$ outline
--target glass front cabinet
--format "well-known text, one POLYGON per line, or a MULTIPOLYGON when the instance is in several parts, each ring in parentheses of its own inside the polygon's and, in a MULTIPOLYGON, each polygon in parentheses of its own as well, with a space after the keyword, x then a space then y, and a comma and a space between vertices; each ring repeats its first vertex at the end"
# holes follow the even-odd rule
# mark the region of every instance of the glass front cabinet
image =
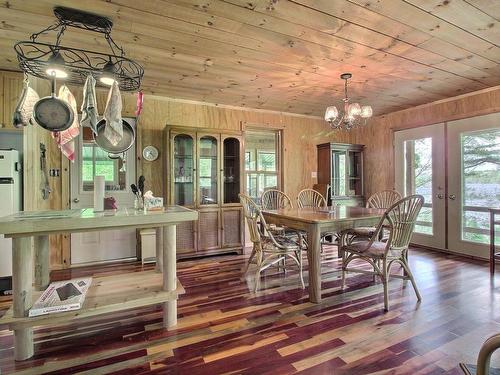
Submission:
POLYGON ((164 132, 165 141, 168 146, 165 165, 166 191, 167 203, 171 205, 179 205, 198 210, 199 218, 197 222, 184 223, 177 226, 177 253, 179 258, 183 258, 230 252, 242 254, 244 243, 244 225, 243 214, 238 195, 243 189, 241 175, 243 146, 241 133, 220 133, 197 131, 192 128, 167 127, 164 132))
POLYGON ((328 196, 329 204, 335 205, 364 206, 363 175, 363 152, 364 146, 356 144, 328 143, 317 145, 318 157, 318 187, 323 191, 328 191, 328 196))

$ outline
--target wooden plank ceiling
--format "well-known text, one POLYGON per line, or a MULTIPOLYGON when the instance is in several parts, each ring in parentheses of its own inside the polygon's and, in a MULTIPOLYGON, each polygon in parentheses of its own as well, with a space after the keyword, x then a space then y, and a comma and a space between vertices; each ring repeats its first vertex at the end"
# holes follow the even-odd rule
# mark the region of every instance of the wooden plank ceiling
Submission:
MULTIPOLYGON (((500 1, 496 0, 275 0, 129 0, 87 1, 7 0, 0 4, 0 69, 19 70, 12 46, 16 41, 29 39, 31 33, 39 31, 55 21, 51 8, 57 5, 78 8, 110 17, 114 22, 112 36, 116 42, 124 47, 127 55, 141 63, 145 69, 143 88, 145 92, 171 97, 231 105, 322 116, 327 105, 339 103, 343 89, 339 75, 344 72, 354 73, 349 95, 365 104, 372 104, 375 114, 382 114, 500 84, 500 1)), ((93 32, 67 29, 61 44, 92 50, 107 51, 105 39, 93 32)), ((44 41, 54 41, 54 33, 40 39, 44 41)))

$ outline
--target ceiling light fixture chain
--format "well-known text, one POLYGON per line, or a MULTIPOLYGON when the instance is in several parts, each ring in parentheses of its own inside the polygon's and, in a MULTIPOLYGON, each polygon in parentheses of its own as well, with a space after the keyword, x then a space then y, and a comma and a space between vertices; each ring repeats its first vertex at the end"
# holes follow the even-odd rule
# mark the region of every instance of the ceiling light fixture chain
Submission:
POLYGON ((344 98, 342 99, 343 103, 343 111, 340 113, 336 106, 328 106, 325 113, 325 119, 330 125, 332 129, 336 129, 349 130, 357 126, 366 124, 368 118, 372 117, 373 112, 371 106, 362 106, 358 103, 349 104, 350 99, 348 95, 348 80, 353 77, 351 73, 344 73, 339 77, 344 80, 344 98))
POLYGON ((66 83, 83 85, 88 75, 92 74, 99 84, 110 85, 116 81, 122 91, 136 91, 140 88, 144 72, 142 66, 133 60, 126 58, 124 49, 112 39, 111 32, 113 24, 111 20, 102 16, 65 7, 55 7, 54 11, 57 21, 40 32, 31 34, 30 41, 21 41, 14 46, 21 69, 26 73, 44 79, 49 79, 55 74, 58 79, 64 79, 66 83), (111 53, 104 53, 63 46, 60 42, 68 26, 98 33, 103 34, 111 53), (39 36, 50 32, 57 32, 54 44, 38 42, 39 36))

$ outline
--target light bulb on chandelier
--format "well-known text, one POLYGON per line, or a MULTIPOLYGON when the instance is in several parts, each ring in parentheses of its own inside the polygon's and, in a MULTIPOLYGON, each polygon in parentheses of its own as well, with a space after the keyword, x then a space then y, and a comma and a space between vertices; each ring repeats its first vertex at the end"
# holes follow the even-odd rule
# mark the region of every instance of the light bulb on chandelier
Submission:
POLYGON ((328 106, 325 112, 325 121, 327 121, 333 129, 342 129, 349 130, 358 125, 365 124, 368 118, 372 117, 373 113, 371 106, 362 106, 358 103, 349 103, 349 98, 347 92, 347 86, 348 80, 352 77, 352 73, 345 73, 340 76, 341 79, 345 80, 344 92, 345 96, 343 100, 344 104, 343 113, 339 112, 336 106, 328 106))

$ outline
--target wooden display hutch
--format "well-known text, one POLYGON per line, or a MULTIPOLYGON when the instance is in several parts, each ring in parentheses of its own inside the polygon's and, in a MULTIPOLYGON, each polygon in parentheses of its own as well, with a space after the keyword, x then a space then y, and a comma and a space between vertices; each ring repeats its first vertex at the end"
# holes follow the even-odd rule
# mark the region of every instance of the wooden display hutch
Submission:
POLYGON ((177 228, 177 258, 184 258, 226 253, 243 253, 244 241, 244 218, 238 195, 243 189, 243 138, 241 132, 232 132, 216 133, 212 130, 166 126, 164 133, 164 140, 167 145, 165 169, 166 188, 165 195, 168 204, 184 206, 199 211, 199 221, 179 224, 177 228))
POLYGON ((333 143, 317 144, 318 164, 317 170, 318 178, 318 185, 329 186, 329 193, 328 202, 333 205, 364 206, 363 167, 363 155, 364 145, 354 144, 333 143))

